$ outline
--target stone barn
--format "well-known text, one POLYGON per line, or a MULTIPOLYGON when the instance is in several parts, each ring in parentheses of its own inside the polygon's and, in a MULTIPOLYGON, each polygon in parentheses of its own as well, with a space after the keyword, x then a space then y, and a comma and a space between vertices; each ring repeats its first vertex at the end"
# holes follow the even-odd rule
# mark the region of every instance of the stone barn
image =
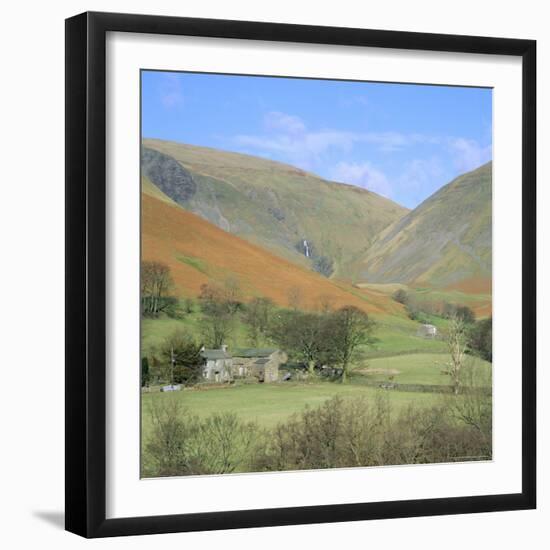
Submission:
POLYGON ((233 351, 233 373, 235 377, 250 378, 255 378, 260 382, 276 382, 279 378, 279 366, 287 362, 287 355, 283 352, 275 348, 248 348, 246 349, 237 349, 233 351))
POLYGON ((437 329, 438 328, 433 325, 429 324, 422 324, 418 330, 417 335, 426 338, 435 338, 437 335, 437 329))

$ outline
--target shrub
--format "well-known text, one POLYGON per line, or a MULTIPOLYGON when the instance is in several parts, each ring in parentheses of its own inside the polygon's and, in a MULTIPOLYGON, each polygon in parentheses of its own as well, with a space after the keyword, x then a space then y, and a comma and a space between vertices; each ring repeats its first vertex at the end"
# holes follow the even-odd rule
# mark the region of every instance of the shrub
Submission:
POLYGON ((334 271, 334 263, 332 259, 326 256, 320 256, 313 258, 313 266, 314 270, 327 278, 331 276, 334 271))
POLYGON ((445 318, 450 319, 454 318, 458 319, 466 324, 470 324, 475 322, 475 315, 472 309, 467 306, 463 305, 459 305, 445 302, 443 305, 442 310, 442 316, 445 318))
POLYGON ((150 377, 149 361, 147 357, 142 357, 141 364, 141 387, 145 387, 149 385, 151 376, 150 377))
POLYGON ((392 294, 392 298, 397 302, 402 304, 405 305, 407 304, 409 300, 409 296, 407 292, 403 289, 398 289, 392 294))
POLYGON ((468 341, 469 349, 475 354, 488 361, 492 362, 492 318, 488 318, 477 322, 471 326, 468 335, 468 341))
MULTIPOLYGON (((382 396, 371 402, 364 398, 345 400, 339 397, 332 398, 317 408, 308 408, 284 424, 280 424, 270 433, 264 450, 255 456, 254 471, 270 471, 428 463, 470 460, 476 458, 491 458, 491 432, 487 424, 475 425, 464 412, 476 409, 471 406, 466 408, 454 401, 453 408, 447 401, 428 409, 410 406, 394 417, 387 397, 382 396)), ((490 418, 490 397, 478 393, 464 399, 477 399, 484 403, 484 419, 490 418)))
POLYGON ((172 383, 193 383, 200 380, 202 367, 201 346, 197 344, 189 332, 182 329, 176 329, 173 333, 168 336, 162 343, 159 349, 157 359, 161 366, 163 379, 172 383))
POLYGON ((253 446, 258 430, 255 424, 241 422, 234 413, 216 413, 202 420, 196 416, 190 415, 188 410, 182 407, 176 396, 168 395, 164 399, 152 402, 151 408, 152 424, 152 434, 146 445, 146 450, 153 465, 154 475, 160 477, 165 476, 232 473, 237 469, 246 469, 249 459, 254 455, 253 446))

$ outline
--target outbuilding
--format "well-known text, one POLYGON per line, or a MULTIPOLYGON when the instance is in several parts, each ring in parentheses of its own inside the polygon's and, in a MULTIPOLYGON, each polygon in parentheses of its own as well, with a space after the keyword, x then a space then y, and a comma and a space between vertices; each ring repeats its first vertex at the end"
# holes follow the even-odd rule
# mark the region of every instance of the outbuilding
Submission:
POLYGON ((426 338, 435 338, 437 335, 437 327, 431 324, 422 324, 418 330, 417 335, 426 338))

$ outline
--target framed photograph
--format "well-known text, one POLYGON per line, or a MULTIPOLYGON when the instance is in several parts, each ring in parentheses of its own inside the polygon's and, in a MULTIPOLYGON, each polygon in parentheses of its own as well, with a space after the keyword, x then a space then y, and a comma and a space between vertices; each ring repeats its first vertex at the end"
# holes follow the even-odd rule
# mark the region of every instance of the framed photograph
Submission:
POLYGON ((535 358, 536 43, 530 40, 87 12, 66 20, 66 529, 85 538, 526 509, 535 508, 535 358))

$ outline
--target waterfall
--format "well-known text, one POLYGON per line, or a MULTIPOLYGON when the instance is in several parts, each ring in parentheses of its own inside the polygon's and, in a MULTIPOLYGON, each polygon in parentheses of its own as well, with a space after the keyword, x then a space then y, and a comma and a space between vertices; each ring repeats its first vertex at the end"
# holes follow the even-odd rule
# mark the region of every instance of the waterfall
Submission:
POLYGON ((309 258, 310 257, 309 246, 307 240, 304 239, 303 244, 305 252, 305 256, 309 258))

